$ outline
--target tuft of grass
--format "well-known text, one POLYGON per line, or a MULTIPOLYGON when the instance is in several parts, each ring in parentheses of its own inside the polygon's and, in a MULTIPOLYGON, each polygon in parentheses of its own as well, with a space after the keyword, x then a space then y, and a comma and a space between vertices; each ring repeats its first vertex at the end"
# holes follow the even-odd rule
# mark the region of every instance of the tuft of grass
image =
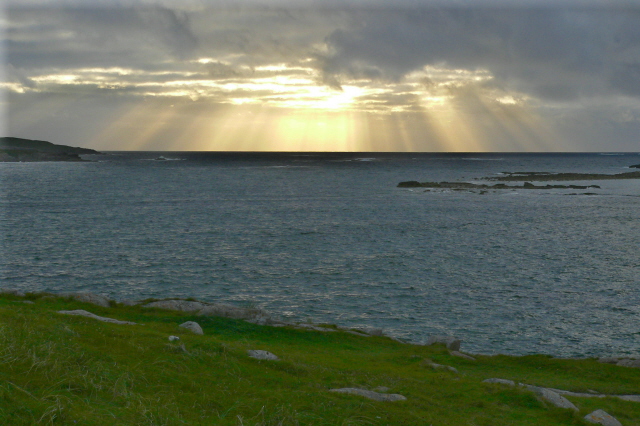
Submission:
POLYGON ((0 425, 244 425, 248 426, 317 425, 587 425, 581 417, 600 407, 616 417, 626 426, 640 424, 640 404, 613 398, 568 398, 581 409, 578 413, 552 407, 524 388, 482 383, 485 378, 498 377, 528 384, 583 392, 594 391, 609 394, 640 393, 640 370, 601 364, 594 360, 564 360, 541 355, 523 357, 478 355, 475 362, 451 356, 444 347, 405 345, 384 337, 363 337, 339 331, 326 333, 282 327, 269 327, 218 317, 200 317, 183 313, 117 305, 104 308, 50 295, 29 294, 24 298, 5 295, 0 298, 0 425), (382 386, 407 397, 405 402, 376 402, 358 396, 328 392, 331 388, 355 387, 373 390, 382 386), (135 322, 141 325, 119 325, 99 322, 89 318, 57 314, 61 310, 84 309, 102 316, 135 322), (275 362, 250 359, 246 352, 251 349, 268 350, 282 359, 275 362), (189 320, 197 321, 205 331, 202 337, 177 326, 189 320), (431 368, 426 360, 455 367, 459 373, 431 368), (168 342, 169 334, 181 337, 178 342, 168 342))

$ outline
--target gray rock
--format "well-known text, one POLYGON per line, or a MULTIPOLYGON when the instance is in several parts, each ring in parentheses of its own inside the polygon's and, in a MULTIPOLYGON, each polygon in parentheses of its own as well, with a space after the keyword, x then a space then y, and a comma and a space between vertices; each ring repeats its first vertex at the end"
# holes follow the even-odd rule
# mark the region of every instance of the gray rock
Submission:
POLYGON ((179 341, 181 339, 177 336, 174 336, 172 335, 168 337, 168 340, 171 342, 179 341))
POLYGON ((152 302, 142 306, 148 308, 155 308, 193 313, 197 312, 204 308, 205 304, 195 301, 189 301, 183 300, 174 299, 170 300, 167 300, 152 302))
POLYGON ((181 327, 191 331, 192 332, 199 335, 203 335, 204 334, 202 329, 200 325, 197 323, 193 321, 187 321, 187 322, 180 324, 179 327, 181 327))
POLYGON ((603 357, 598 359, 598 362, 602 363, 613 364, 617 364, 619 360, 619 358, 609 357, 603 357))
POLYGON ((619 395, 615 397, 623 400, 636 402, 640 402, 640 395, 619 395))
POLYGON ((267 351, 261 350, 248 350, 247 353, 249 357, 261 360, 269 360, 276 361, 280 359, 275 355, 274 354, 267 351))
POLYGON ((599 409, 585 416, 584 420, 590 423, 599 424, 605 426, 622 426, 622 424, 615 418, 607 413, 603 410, 599 409))
POLYGON ((68 311, 63 310, 57 312, 65 315, 71 315, 82 316, 95 319, 99 321, 117 324, 130 325, 138 325, 134 322, 115 320, 117 319, 108 318, 99 316, 84 310, 76 310, 68 311))
POLYGON ((62 296, 65 297, 69 297, 76 300, 81 302, 88 303, 103 307, 110 307, 110 300, 103 296, 87 292, 80 292, 78 293, 63 293, 62 296))
POLYGON ((234 319, 251 320, 264 320, 265 324, 269 322, 270 316, 261 310, 254 308, 244 308, 226 304, 216 303, 212 304, 206 304, 198 313, 198 315, 205 316, 217 316, 234 319))
POLYGON ((379 328, 370 327, 366 327, 364 328, 360 328, 359 331, 360 331, 371 336, 376 336, 380 337, 385 335, 384 334, 383 329, 379 328))
POLYGON ((444 365, 439 364, 431 362, 427 364, 435 370, 448 370, 455 373, 459 373, 457 369, 455 367, 444 365))
POLYGON ((496 378, 490 378, 482 381, 485 383, 502 384, 511 386, 515 386, 515 382, 511 380, 496 378))
POLYGON ((622 359, 615 365, 619 366, 635 368, 640 368, 640 360, 636 359, 622 359))
POLYGON ((452 336, 430 336, 427 341, 426 345, 440 344, 444 344, 449 350, 454 351, 459 351, 460 347, 462 341, 452 336))
POLYGON ((402 395, 398 394, 390 394, 380 393, 363 389, 353 388, 341 388, 339 389, 330 389, 331 392, 351 394, 362 396, 376 401, 397 401, 406 400, 407 398, 402 395))
POLYGON ((25 295, 25 293, 20 290, 14 289, 4 288, 0 288, 0 294, 5 294, 12 295, 20 297, 24 297, 25 295))
POLYGON ((22 301, 22 303, 29 304, 34 304, 35 302, 28 300, 24 300, 26 301, 22 301))
POLYGON ((477 360, 473 357, 460 352, 455 350, 449 351, 450 355, 473 361, 477 360))
POLYGON ((525 385, 529 390, 531 390, 537 394, 544 400, 559 408, 565 408, 573 410, 578 412, 578 408, 571 402, 559 394, 549 389, 545 388, 537 387, 533 386, 525 385))

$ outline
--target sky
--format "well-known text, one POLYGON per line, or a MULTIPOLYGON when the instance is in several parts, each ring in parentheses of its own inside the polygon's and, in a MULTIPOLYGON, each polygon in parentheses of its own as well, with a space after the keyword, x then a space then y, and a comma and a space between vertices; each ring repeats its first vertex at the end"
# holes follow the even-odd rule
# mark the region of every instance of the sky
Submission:
POLYGON ((2 45, 0 125, 1 134, 102 150, 191 151, 509 152, 640 152, 640 0, 565 1, 447 0, 316 0, 180 0, 5 0, 0 13, 2 45))

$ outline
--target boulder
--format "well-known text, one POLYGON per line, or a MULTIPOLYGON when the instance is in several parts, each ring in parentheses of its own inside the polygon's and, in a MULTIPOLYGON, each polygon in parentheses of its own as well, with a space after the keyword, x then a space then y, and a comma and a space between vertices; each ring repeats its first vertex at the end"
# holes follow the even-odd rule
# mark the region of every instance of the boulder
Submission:
POLYGON ((217 316, 234 319, 252 320, 256 320, 266 325, 271 317, 262 310, 254 308, 244 308, 226 304, 216 303, 212 304, 206 304, 199 310, 198 315, 207 316, 217 316))
POLYGON ((616 363, 617 366, 621 366, 635 368, 640 368, 640 360, 636 359, 623 359, 616 363))
POLYGON ((206 306, 205 304, 195 301, 190 301, 175 299, 167 300, 152 302, 142 306, 148 308, 156 308, 169 310, 173 310, 191 313, 197 312, 206 306))
POLYGON ((602 363, 613 364, 617 364, 620 360, 619 358, 609 357, 602 357, 598 359, 598 362, 602 363))
POLYGON ((58 312, 59 314, 70 315, 82 316, 95 319, 99 321, 117 324, 130 325, 138 325, 134 322, 115 320, 117 319, 108 318, 99 316, 84 310, 75 310, 69 311, 63 310, 58 312))
POLYGON ((408 399, 402 395, 398 394, 390 394, 380 393, 368 390, 355 388, 341 388, 339 389, 330 389, 330 392, 344 393, 358 395, 370 399, 377 401, 400 401, 408 399))
POLYGON ((622 426, 622 424, 615 418, 604 411, 605 410, 598 409, 589 414, 584 417, 584 420, 589 423, 598 424, 605 426, 622 426))
POLYGON ((62 296, 71 298, 81 302, 88 303, 103 307, 110 307, 110 300, 103 296, 87 292, 80 292, 78 293, 63 293, 62 296))
POLYGON ((168 337, 168 340, 171 342, 179 341, 181 339, 177 336, 174 336, 172 335, 168 337))
POLYGON ((459 351, 461 343, 461 340, 456 338, 452 336, 430 336, 427 341, 426 345, 440 344, 444 344, 449 351, 459 351))
POLYGON ((504 384, 505 385, 511 386, 515 386, 515 382, 511 380, 496 378, 491 378, 489 379, 483 380, 483 383, 504 384))
POLYGON ((197 323, 193 321, 188 321, 186 322, 181 324, 178 326, 186 329, 194 333, 199 335, 203 335, 204 334, 202 329, 200 325, 197 323))
POLYGON ((528 385, 524 385, 530 390, 531 390, 540 396, 544 401, 548 402, 557 407, 570 409, 576 411, 579 409, 571 402, 556 392, 546 388, 537 387, 528 385))
POLYGON ((275 355, 274 354, 267 351, 261 350, 248 350, 247 352, 248 356, 255 359, 264 360, 269 360, 276 361, 280 359, 275 355))

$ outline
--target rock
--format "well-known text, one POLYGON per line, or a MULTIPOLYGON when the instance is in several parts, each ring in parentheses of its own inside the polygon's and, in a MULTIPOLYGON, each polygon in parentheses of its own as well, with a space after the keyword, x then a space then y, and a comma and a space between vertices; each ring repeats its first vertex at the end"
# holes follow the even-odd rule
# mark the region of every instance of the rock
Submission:
POLYGON ((152 302, 142 306, 148 308, 156 308, 169 310, 173 310, 191 313, 194 313, 199 311, 205 307, 205 304, 195 301, 190 301, 175 299, 167 300, 152 302))
POLYGON ((84 310, 75 310, 69 311, 61 310, 63 311, 58 311, 58 313, 67 315, 71 315, 82 316, 95 319, 99 321, 117 324, 130 325, 137 325, 137 323, 126 321, 122 321, 110 318, 102 317, 89 312, 84 310))
POLYGON ((598 362, 602 363, 613 364, 617 364, 620 359, 619 358, 609 357, 603 357, 598 359, 598 362))
POLYGON ((398 394, 390 394, 380 393, 363 389, 353 388, 341 388, 339 389, 330 389, 330 392, 344 393, 348 394, 352 394, 361 396, 377 401, 397 401, 406 400, 407 398, 402 395, 398 394))
POLYGON ((263 321, 266 325, 270 320, 270 316, 262 310, 254 308, 244 308, 226 304, 215 303, 213 304, 206 304, 198 313, 198 315, 205 316, 217 316, 234 319, 253 320, 258 320, 263 321))
POLYGON ((635 164, 637 165, 632 165, 628 167, 632 168, 640 168, 640 164, 635 164))
POLYGON ((622 424, 615 418, 607 413, 603 410, 599 409, 585 416, 584 420, 590 423, 599 424, 605 426, 622 426, 622 424))
POLYGON ((446 348, 452 351, 459 351, 461 343, 461 340, 456 338, 452 336, 430 336, 427 341, 426 345, 441 344, 445 344, 446 348))
POLYGON ((174 336, 172 335, 168 337, 168 340, 171 342, 179 341, 181 339, 177 336, 174 336))
POLYGON ((24 300, 26 301, 22 301, 22 303, 29 304, 34 304, 35 302, 28 300, 24 300))
POLYGON ((578 408, 571 402, 559 394, 549 389, 545 388, 538 387, 526 385, 525 386, 537 394, 544 400, 559 408, 565 408, 573 410, 578 412, 578 408))
POLYGON ((376 336, 380 337, 385 335, 384 334, 383 329, 379 328, 369 327, 367 327, 359 329, 360 331, 367 334, 371 336, 376 336))
POLYGON ((640 395, 618 395, 617 398, 628 401, 636 402, 640 402, 640 395))
POLYGON ((179 325, 179 327, 181 327, 191 331, 192 332, 199 335, 203 335, 204 334, 202 329, 200 325, 197 323, 193 321, 188 321, 184 323, 179 325))
POLYGON ((276 361, 280 359, 275 355, 274 354, 267 351, 261 350, 248 350, 247 353, 249 357, 261 360, 269 360, 276 361))
POLYGON ((640 368, 640 360, 632 359, 622 359, 615 365, 619 366, 635 368, 640 368))
POLYGON ((492 378, 484 380, 483 379, 483 383, 487 383, 502 384, 511 386, 515 386, 515 382, 511 380, 496 378, 492 378))
POLYGON ((455 373, 459 373, 457 369, 451 366, 443 365, 431 362, 429 362, 428 365, 435 370, 448 370, 455 373))
POLYGON ((69 297, 81 302, 88 303, 103 307, 110 307, 109 299, 103 296, 87 292, 81 292, 77 293, 63 293, 62 296, 65 297, 69 297))
POLYGON ((0 288, 0 294, 5 294, 12 295, 20 297, 24 297, 25 295, 25 293, 19 290, 15 289, 4 288, 0 288))
POLYGON ((454 350, 449 352, 450 354, 450 355, 473 361, 477 360, 473 357, 454 350))

